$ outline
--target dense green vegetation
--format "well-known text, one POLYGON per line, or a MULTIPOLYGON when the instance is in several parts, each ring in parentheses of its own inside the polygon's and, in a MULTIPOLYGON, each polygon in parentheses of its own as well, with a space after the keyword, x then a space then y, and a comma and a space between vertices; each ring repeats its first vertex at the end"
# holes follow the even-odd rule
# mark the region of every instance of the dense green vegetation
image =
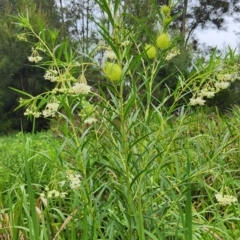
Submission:
POLYGON ((240 110, 235 108, 234 112, 223 118, 212 111, 208 114, 201 111, 195 113, 167 119, 157 113, 152 116, 151 124, 145 125, 139 114, 127 119, 128 131, 127 136, 127 153, 124 153, 124 143, 121 138, 121 134, 114 124, 107 119, 101 119, 101 126, 93 126, 85 131, 79 141, 80 146, 76 146, 70 136, 62 142, 49 133, 45 133, 34 135, 25 135, 19 134, 1 139, 1 199, 1 235, 9 239, 17 239, 21 236, 37 239, 35 234, 39 234, 39 239, 183 239, 236 239, 239 235, 239 203, 224 205, 215 198, 217 193, 239 197, 239 128, 240 110), (29 214, 36 208, 36 215, 29 214), (85 173, 83 173, 81 163, 84 164, 85 173), (99 135, 100 128, 103 132, 99 135))
MULTIPOLYGON (((12 87, 26 91, 34 95, 41 93, 47 88, 52 86, 49 82, 43 81, 42 78, 44 71, 39 68, 35 68, 29 65, 28 57, 31 53, 31 44, 24 40, 23 29, 15 25, 13 17, 21 13, 27 14, 31 20, 32 27, 38 32, 41 28, 40 23, 46 28, 58 29, 60 24, 57 10, 53 1, 45 0, 46 1, 18 0, 11 1, 5 0, 1 0, 0 19, 0 36, 1 40, 0 47, 0 55, 1 59, 0 68, 0 79, 1 83, 0 88, 0 134, 6 134, 14 130, 20 130, 31 131, 32 125, 23 115, 23 111, 13 111, 19 105, 19 95, 14 92, 10 89, 12 87)), ((39 129, 46 125, 46 121, 41 120, 39 123, 39 129)), ((29 38, 30 42, 34 41, 33 39, 29 38)))
MULTIPOLYGON (((1 29, 0 34, 1 39, 0 48, 0 78, 1 82, 0 89, 0 111, 1 115, 0 120, 0 134, 5 134, 15 130, 31 131, 32 124, 23 115, 23 110, 13 111, 17 106, 20 96, 11 90, 11 87, 23 90, 33 95, 39 94, 45 90, 51 88, 52 84, 47 81, 43 81, 44 70, 39 68, 34 68, 29 65, 28 57, 31 53, 31 44, 24 42, 21 34, 23 29, 19 28, 15 25, 12 17, 18 14, 27 14, 31 19, 31 23, 36 32, 41 31, 39 24, 45 28, 58 29, 59 33, 58 41, 60 42, 64 39, 69 39, 74 50, 77 50, 78 57, 87 59, 89 54, 102 38, 95 26, 101 22, 105 24, 108 30, 111 25, 107 16, 104 12, 94 0, 83 0, 79 1, 75 0, 68 1, 60 0, 43 0, 39 1, 33 0, 0 0, 1 7, 0 26, 1 29)), ((224 28, 225 24, 225 15, 231 14, 232 17, 236 17, 239 10, 237 1, 232 0, 224 1, 220 0, 214 1, 200 1, 194 4, 186 0, 168 2, 172 7, 170 16, 166 16, 164 24, 175 37, 175 43, 181 46, 181 54, 172 59, 166 66, 159 71, 157 83, 162 79, 169 78, 167 83, 171 88, 176 86, 178 80, 176 77, 179 69, 186 78, 189 72, 189 68, 196 57, 200 58, 209 54, 209 49, 204 49, 198 44, 198 40, 193 34, 196 29, 200 27, 204 28, 210 25, 218 29, 224 28)), ((136 0, 131 0, 124 3, 120 2, 122 13, 122 21, 127 28, 134 29, 131 27, 141 25, 142 29, 135 37, 143 43, 151 42, 159 32, 158 17, 156 19, 156 4, 160 6, 168 3, 164 0, 151 1, 147 0, 140 1, 136 0)), ((218 106, 223 112, 238 102, 238 82, 235 82, 228 91, 218 96, 209 104, 212 106, 218 106)), ((102 82, 102 75, 95 69, 86 72, 92 85, 97 85, 102 82)), ((47 122, 43 119, 36 120, 36 129, 40 131, 49 127, 47 122)), ((155 90, 157 97, 167 90, 161 91, 164 85, 155 90)), ((103 51, 97 56, 98 61, 102 61, 103 51)))
MULTIPOLYGON (((76 49, 76 42, 69 38, 64 16, 60 22, 61 31, 55 29, 43 21, 42 17, 33 16, 36 11, 35 4, 33 14, 22 12, 12 17, 16 29, 15 36, 19 44, 25 44, 30 51, 23 57, 29 64, 18 67, 26 67, 28 73, 33 69, 39 78, 37 82, 45 87, 38 90, 10 85, 11 91, 20 96, 18 107, 31 121, 33 128, 33 133, 13 132, 0 138, 0 239, 29 239, 33 240, 48 239, 67 239, 166 240, 219 239, 234 240, 239 238, 240 233, 239 218, 240 214, 239 195, 239 153, 240 135, 238 129, 240 122, 240 109, 236 104, 223 113, 216 102, 223 94, 225 99, 231 88, 237 92, 239 57, 230 47, 225 55, 214 51, 205 59, 188 52, 182 41, 183 32, 176 34, 171 27, 171 22, 177 20, 179 15, 172 1, 159 7, 155 3, 148 9, 154 17, 160 29, 155 33, 139 21, 142 13, 134 18, 129 9, 121 8, 121 1, 96 0, 95 2, 108 21, 96 21, 97 33, 102 39, 96 46, 90 49, 86 42, 90 35, 84 35, 81 47, 76 49), (39 118, 49 125, 48 131, 35 132, 39 118)), ((68 17, 77 17, 72 12, 68 17)), ((1 128, 6 131, 7 125, 1 128)), ((67 10, 62 8, 62 14, 67 10)), ((238 103, 231 100, 232 104, 238 103)))

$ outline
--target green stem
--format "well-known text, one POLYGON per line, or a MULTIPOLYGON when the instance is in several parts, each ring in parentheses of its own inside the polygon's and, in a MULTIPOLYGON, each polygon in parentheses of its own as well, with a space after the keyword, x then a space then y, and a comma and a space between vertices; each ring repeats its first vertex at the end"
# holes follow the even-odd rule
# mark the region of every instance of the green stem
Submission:
POLYGON ((124 86, 125 82, 123 80, 120 85, 119 98, 119 111, 121 123, 121 129, 123 148, 123 155, 125 167, 126 180, 127 192, 127 197, 128 211, 127 209, 129 223, 128 234, 128 239, 133 239, 131 238, 132 218, 132 214, 133 204, 131 190, 131 176, 129 163, 128 154, 129 150, 128 147, 127 128, 125 120, 126 117, 124 111, 124 103, 123 94, 124 86))

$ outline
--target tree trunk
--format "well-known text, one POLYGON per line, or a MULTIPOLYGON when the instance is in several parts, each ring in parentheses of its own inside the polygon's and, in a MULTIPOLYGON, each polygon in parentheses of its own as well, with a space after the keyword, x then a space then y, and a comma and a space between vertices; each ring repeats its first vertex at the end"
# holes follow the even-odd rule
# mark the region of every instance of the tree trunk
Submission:
POLYGON ((64 18, 63 7, 62 0, 59 0, 60 4, 61 14, 61 19, 62 23, 61 24, 62 32, 61 35, 62 33, 62 38, 65 39, 66 39, 65 24, 64 18))
POLYGON ((182 48, 185 48, 185 44, 186 30, 186 18, 187 12, 188 0, 184 0, 183 12, 182 16, 181 29, 182 44, 182 48))

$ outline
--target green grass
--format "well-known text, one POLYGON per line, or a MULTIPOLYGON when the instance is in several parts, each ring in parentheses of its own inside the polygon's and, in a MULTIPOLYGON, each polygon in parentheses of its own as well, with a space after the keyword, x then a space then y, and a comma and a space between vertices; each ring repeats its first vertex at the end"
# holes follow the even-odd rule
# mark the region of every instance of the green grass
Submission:
POLYGON ((0 202, 1 210, 0 221, 1 227, 0 236, 6 235, 10 239, 17 239, 21 236, 32 239, 230 239, 238 239, 239 231, 239 216, 240 210, 238 202, 228 206, 222 206, 216 202, 215 194, 220 191, 238 197, 239 193, 239 135, 238 131, 240 110, 236 108, 232 114, 222 117, 217 114, 207 114, 202 111, 192 114, 166 119, 158 113, 153 114, 151 124, 145 124, 140 116, 128 119, 125 123, 127 130, 124 136, 113 123, 102 119, 101 123, 86 130, 79 138, 79 146, 70 138, 65 137, 63 141, 50 133, 41 133, 33 135, 20 134, 0 138, 1 153, 1 193, 0 202), (79 184, 76 189, 71 189, 69 180, 67 176, 73 173, 81 175, 79 184), (65 198, 57 197, 48 198, 47 194, 53 189, 62 192, 66 192, 65 198))

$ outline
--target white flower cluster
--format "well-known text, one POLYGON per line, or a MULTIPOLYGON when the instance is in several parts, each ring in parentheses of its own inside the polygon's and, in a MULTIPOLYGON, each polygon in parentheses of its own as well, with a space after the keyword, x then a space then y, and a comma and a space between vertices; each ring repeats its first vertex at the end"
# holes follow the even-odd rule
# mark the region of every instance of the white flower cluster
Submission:
POLYGON ((190 100, 190 105, 204 105, 205 101, 204 98, 211 98, 215 96, 215 94, 222 90, 227 89, 228 89, 231 84, 231 82, 233 82, 240 79, 239 69, 240 65, 236 60, 237 58, 233 61, 235 62, 229 61, 231 59, 226 59, 227 61, 222 64, 223 65, 218 66, 217 72, 213 75, 209 76, 209 78, 204 80, 207 82, 202 86, 201 85, 201 89, 197 89, 193 94, 193 96, 190 100))
POLYGON ((24 33, 20 33, 22 34, 18 34, 17 37, 20 41, 27 41, 26 34, 24 33))
POLYGON ((76 82, 76 79, 67 71, 58 75, 59 74, 57 70, 53 69, 50 69, 49 71, 48 69, 44 75, 44 79, 49 80, 52 82, 76 82))
POLYGON ((230 86, 230 82, 216 82, 215 85, 216 89, 218 90, 222 89, 226 89, 230 86))
POLYGON ((45 195, 45 192, 42 192, 40 195, 40 197, 44 197, 43 198, 47 197, 48 199, 52 198, 56 198, 60 197, 61 198, 65 198, 67 194, 66 192, 60 192, 56 190, 49 190, 49 189, 47 186, 45 189, 46 193, 45 195))
POLYGON ((203 100, 202 97, 197 97, 195 98, 191 98, 190 101, 190 105, 194 106, 195 105, 204 105, 204 104, 206 100, 203 100))
POLYGON ((240 80, 239 67, 240 67, 239 58, 235 58, 233 59, 225 58, 227 59, 223 59, 222 63, 216 65, 215 72, 211 72, 213 73, 206 78, 208 79, 203 79, 204 84, 201 83, 201 87, 195 86, 194 85, 193 96, 190 100, 190 105, 204 105, 206 97, 207 98, 212 98, 216 95, 215 94, 230 87, 231 83, 237 80, 240 80))
POLYGON ((44 79, 49 80, 52 82, 54 82, 58 81, 58 77, 57 74, 58 74, 57 70, 51 69, 53 70, 47 70, 44 76, 44 79))
POLYGON ((59 103, 55 102, 51 103, 47 103, 45 110, 42 111, 42 113, 45 118, 50 117, 55 117, 57 111, 59 106, 59 103))
POLYGON ((232 74, 217 74, 217 79, 220 81, 231 81, 233 77, 232 74))
POLYGON ((215 196, 219 204, 224 206, 228 205, 232 205, 230 204, 237 202, 237 198, 233 196, 229 195, 223 195, 222 193, 219 193, 215 194, 215 196))
POLYGON ((215 82, 215 88, 208 89, 206 88, 202 89, 198 94, 197 92, 197 97, 192 97, 190 100, 190 105, 194 106, 195 105, 205 105, 203 104, 207 101, 203 99, 204 97, 209 98, 211 98, 215 96, 215 93, 219 92, 220 90, 227 89, 230 85, 230 83, 228 82, 215 82))
POLYGON ((103 56, 101 60, 101 64, 100 64, 103 69, 107 61, 110 61, 108 60, 113 61, 117 59, 117 58, 116 54, 112 51, 113 50, 108 47, 106 45, 103 49, 103 46, 101 50, 104 50, 104 52, 103 56))
POLYGON ((28 59, 30 62, 35 62, 36 63, 42 60, 43 58, 42 57, 38 55, 39 56, 29 56, 28 59))
POLYGON ((111 50, 106 50, 104 54, 104 58, 106 59, 113 60, 117 59, 116 54, 111 50))
POLYGON ((28 60, 31 62, 35 62, 36 63, 42 60, 43 58, 39 55, 38 51, 34 48, 32 48, 32 52, 31 56, 28 57, 28 60))
POLYGON ((92 117, 88 117, 90 118, 86 118, 84 121, 85 124, 87 124, 91 125, 96 122, 97 122, 97 119, 92 117))
POLYGON ((75 94, 87 94, 91 92, 91 86, 88 85, 83 83, 76 83, 75 85, 70 88, 70 92, 74 93, 75 94))
POLYGON ((69 180, 70 188, 73 189, 77 189, 79 186, 81 182, 81 175, 79 174, 74 173, 71 173, 67 174, 67 179, 69 180))
POLYGON ((168 61, 175 57, 176 56, 180 54, 180 50, 175 48, 171 49, 167 54, 166 59, 168 61))
POLYGON ((215 93, 216 93, 213 88, 209 90, 207 88, 203 88, 205 89, 202 89, 198 95, 200 96, 198 97, 205 97, 210 98, 214 97, 215 93))
POLYGON ((217 92, 218 92, 221 90, 226 89, 230 86, 230 82, 225 80, 230 80, 231 76, 230 74, 224 74, 220 75, 222 76, 221 80, 225 79, 224 80, 226 81, 218 81, 220 80, 213 82, 215 81, 210 82, 206 88, 206 86, 197 93, 193 94, 196 96, 190 99, 190 105, 205 105, 203 104, 207 101, 203 99, 204 97, 209 98, 213 98, 217 92), (209 86, 210 84, 211 86, 211 87, 209 86))
POLYGON ((34 116, 35 118, 39 118, 41 116, 41 112, 35 111, 28 108, 27 108, 25 112, 24 113, 25 116, 34 116))

